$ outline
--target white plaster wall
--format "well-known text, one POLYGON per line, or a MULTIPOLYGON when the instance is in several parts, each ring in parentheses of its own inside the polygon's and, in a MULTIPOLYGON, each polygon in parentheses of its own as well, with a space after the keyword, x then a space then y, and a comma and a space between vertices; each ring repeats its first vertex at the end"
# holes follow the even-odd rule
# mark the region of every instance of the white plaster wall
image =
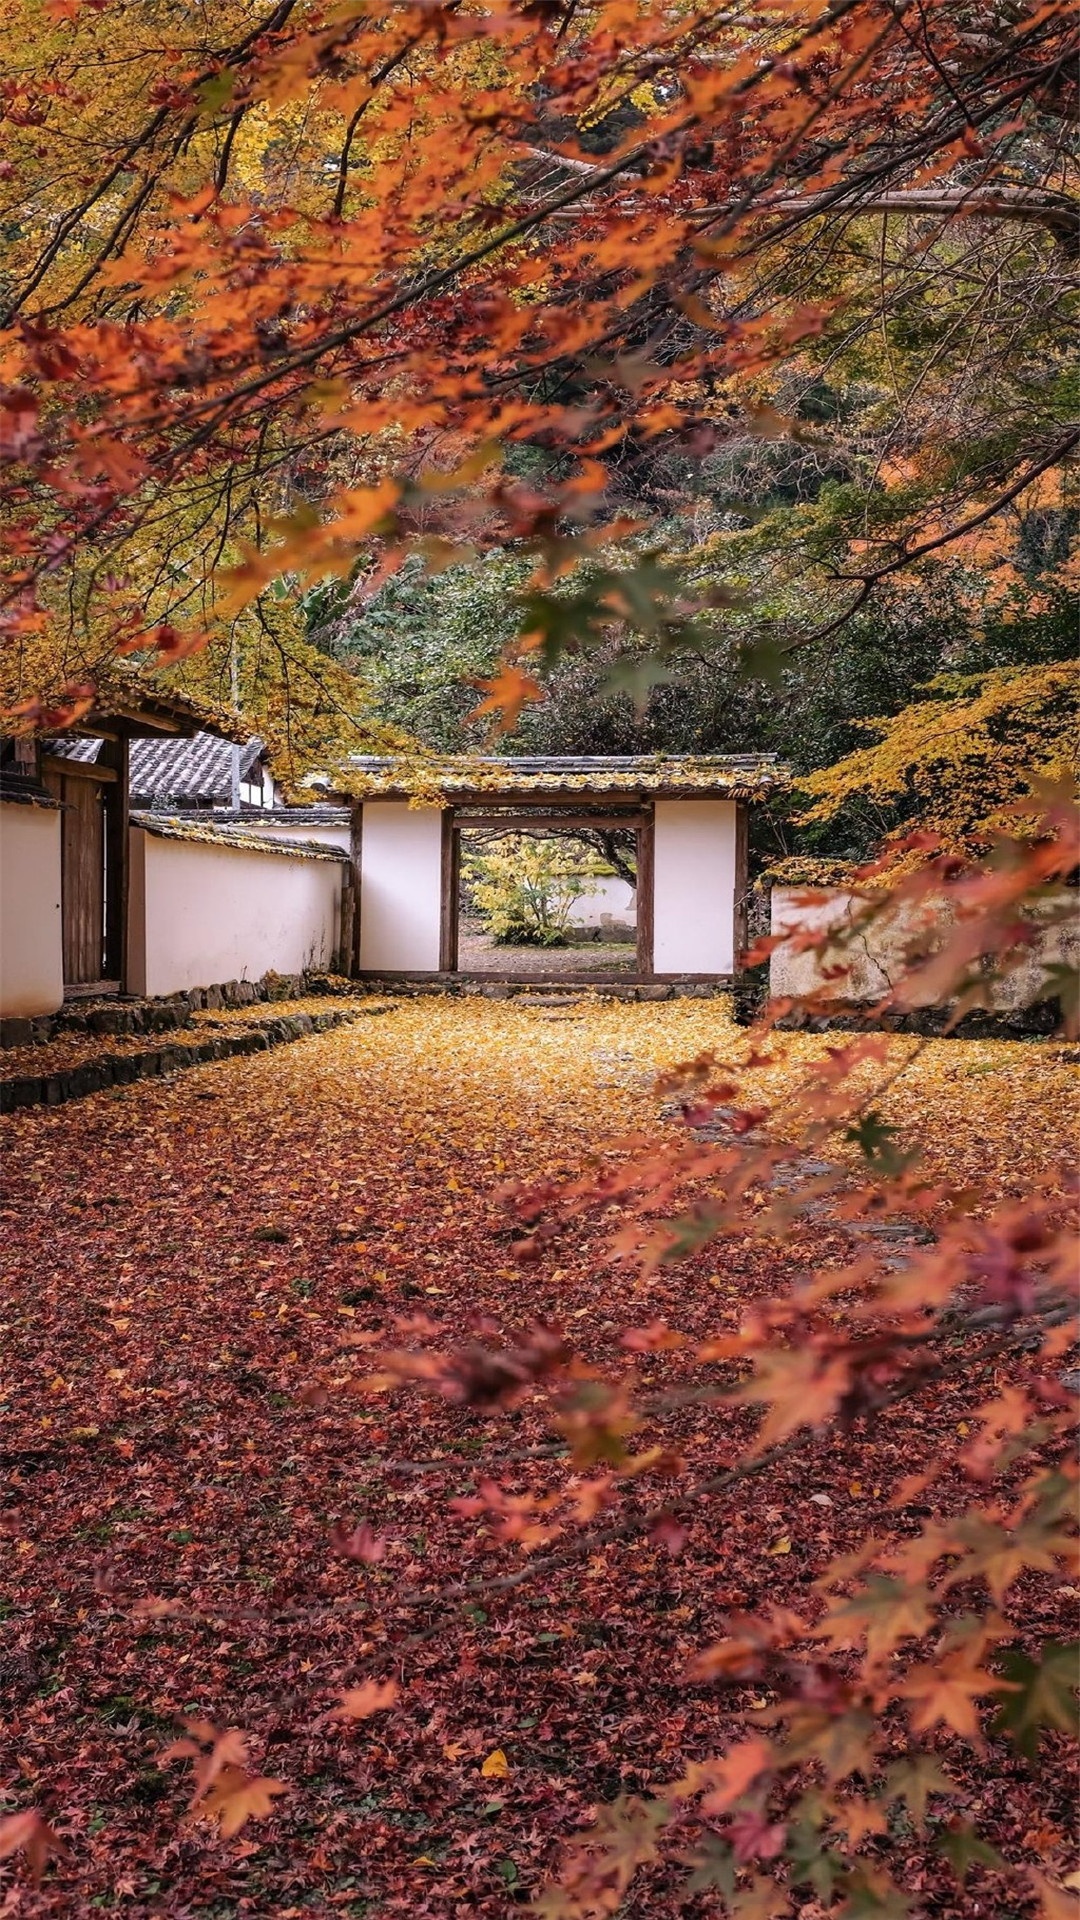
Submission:
POLYGON ((329 965, 337 945, 343 868, 341 863, 161 838, 132 827, 129 904, 129 991, 153 997, 240 979, 257 980, 269 971, 288 974, 329 965))
POLYGON ((660 974, 728 975, 734 971, 736 892, 736 803, 726 800, 658 800, 655 806, 653 967, 660 974))
POLYGON ((589 882, 593 891, 577 900, 571 908, 568 925, 586 927, 601 926, 606 915, 621 924, 634 926, 636 922, 636 890, 618 875, 596 876, 589 882))
POLYGON ((439 968, 441 939, 442 813, 438 807, 412 808, 404 801, 364 801, 362 819, 359 964, 362 970, 436 972, 439 968))
POLYGON ((16 803, 0 804, 0 1015, 14 1018, 55 1012, 63 1003, 63 958, 61 904, 61 811, 16 803))

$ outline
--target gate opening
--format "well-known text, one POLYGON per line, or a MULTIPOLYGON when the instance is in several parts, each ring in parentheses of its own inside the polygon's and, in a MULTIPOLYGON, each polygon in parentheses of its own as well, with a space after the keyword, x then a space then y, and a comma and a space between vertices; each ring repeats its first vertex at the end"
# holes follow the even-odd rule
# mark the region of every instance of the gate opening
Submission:
POLYGON ((456 911, 455 968, 462 973, 505 979, 594 978, 600 980, 631 976, 643 971, 638 906, 639 836, 635 828, 616 823, 561 828, 555 824, 464 819, 455 823, 453 892, 456 911))

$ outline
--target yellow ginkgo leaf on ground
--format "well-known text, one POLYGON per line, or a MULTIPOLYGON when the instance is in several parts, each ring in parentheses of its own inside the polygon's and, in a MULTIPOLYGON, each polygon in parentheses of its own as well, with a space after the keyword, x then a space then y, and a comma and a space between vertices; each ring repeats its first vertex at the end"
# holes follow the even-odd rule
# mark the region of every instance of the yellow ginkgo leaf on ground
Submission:
POLYGON ((767 1552, 772 1556, 784 1556, 791 1552, 792 1544, 791 1539, 785 1535, 773 1542, 767 1552))
POLYGON ((506 1754, 500 1749, 496 1749, 485 1758, 480 1769, 482 1776, 490 1778, 504 1778, 509 1774, 510 1768, 506 1754))

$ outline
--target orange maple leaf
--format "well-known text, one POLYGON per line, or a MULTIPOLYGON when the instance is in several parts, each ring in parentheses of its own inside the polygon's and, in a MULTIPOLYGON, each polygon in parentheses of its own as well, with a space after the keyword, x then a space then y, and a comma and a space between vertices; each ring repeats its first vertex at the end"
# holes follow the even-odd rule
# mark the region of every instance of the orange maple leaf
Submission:
POLYGON ((248 1773, 241 1768, 228 1766, 223 1768, 211 1790, 195 1807, 193 1817, 211 1817, 218 1821, 222 1837, 230 1838, 236 1835, 249 1818, 263 1818, 272 1812, 274 1798, 288 1791, 284 1782, 248 1773))
POLYGON ((772 1752, 771 1744, 759 1736, 754 1736, 729 1749, 716 1763, 710 1763, 709 1770, 714 1784, 702 1802, 702 1812, 710 1816, 724 1811, 740 1798, 769 1766, 772 1752))
POLYGON ((25 1853, 35 1885, 39 1885, 51 1854, 63 1859, 70 1859, 70 1851, 34 1808, 0 1818, 0 1859, 6 1859, 21 1851, 25 1853))
POLYGON ((910 1585, 887 1576, 871 1575, 864 1588, 851 1599, 832 1609, 822 1622, 819 1632, 833 1644, 852 1645, 865 1634, 868 1658, 874 1662, 889 1653, 907 1637, 920 1638, 930 1629, 934 1618, 928 1588, 910 1585))
POLYGON ((1075 1893, 1048 1880, 1034 1869, 1029 1869, 1029 1877, 1039 1901, 1042 1920, 1080 1920, 1080 1901, 1075 1893))
POLYGON ((769 1406, 756 1440, 757 1451, 775 1444, 803 1426, 817 1426, 826 1420, 835 1410, 851 1382, 850 1366, 844 1357, 810 1350, 778 1350, 762 1354, 754 1376, 732 1398, 748 1403, 765 1403, 769 1406))
POLYGON ((332 1710, 332 1717, 359 1720, 390 1708, 398 1698, 399 1686, 393 1679, 382 1683, 374 1680, 368 1680, 357 1687, 344 1691, 338 1706, 332 1710))
POLYGON ((469 720, 476 720, 489 713, 501 713, 500 731, 508 731, 515 723, 525 705, 543 698, 543 691, 537 682, 519 666, 509 662, 502 665, 492 680, 479 680, 474 683, 486 696, 468 716, 469 720))
POLYGON ((925 1731, 937 1724, 945 1724, 963 1737, 979 1742, 981 1729, 975 1702, 1002 1685, 1001 1681, 982 1669, 964 1663, 949 1667, 924 1666, 915 1668, 905 1679, 901 1690, 903 1695, 917 1703, 911 1715, 911 1724, 916 1731, 925 1731))
POLYGON ((158 1757, 164 1762, 174 1758, 191 1759, 194 1785, 190 1806, 195 1807, 226 1768, 242 1770, 247 1760, 247 1743, 244 1734, 238 1729, 219 1730, 213 1723, 199 1719, 184 1720, 188 1735, 171 1743, 158 1757))

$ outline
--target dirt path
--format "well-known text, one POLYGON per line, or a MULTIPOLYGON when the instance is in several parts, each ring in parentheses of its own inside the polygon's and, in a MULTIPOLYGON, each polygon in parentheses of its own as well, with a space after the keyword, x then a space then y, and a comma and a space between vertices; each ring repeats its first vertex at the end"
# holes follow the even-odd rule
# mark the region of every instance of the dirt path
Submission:
POLYGON ((567 974, 595 973, 604 976, 636 972, 636 945, 631 942, 586 942, 573 946, 550 948, 508 947, 496 944, 489 936, 461 930, 458 947, 459 970, 474 972, 510 973, 526 977, 552 978, 567 974))

